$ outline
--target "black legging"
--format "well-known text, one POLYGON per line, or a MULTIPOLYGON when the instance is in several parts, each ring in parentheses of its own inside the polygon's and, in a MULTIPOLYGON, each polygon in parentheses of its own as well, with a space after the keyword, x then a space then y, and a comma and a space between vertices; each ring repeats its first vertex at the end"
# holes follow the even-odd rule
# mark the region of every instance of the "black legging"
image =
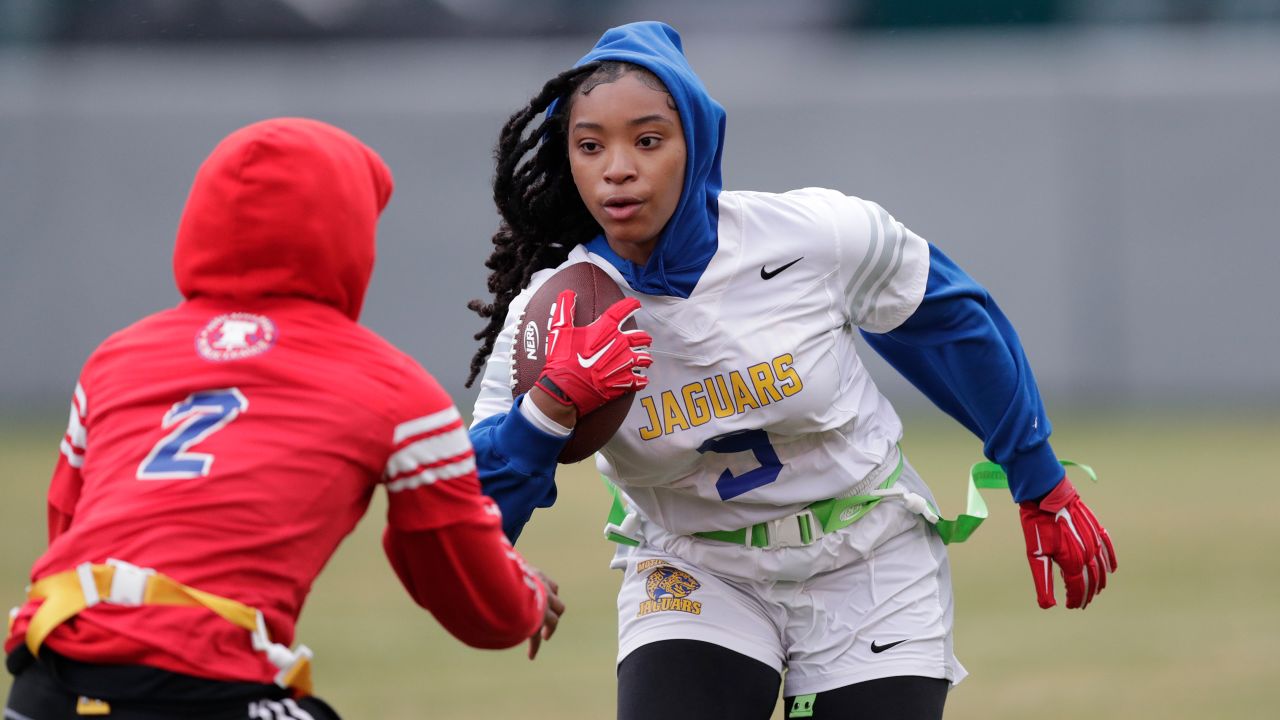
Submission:
MULTIPOLYGON (((688 640, 666 640, 645 645, 629 654, 618 667, 618 720, 652 720, 664 717, 682 717, 703 720, 769 720, 777 702, 781 676, 769 666, 747 656, 707 642, 688 640)), ((810 707, 812 720, 937 720, 941 718, 948 688, 947 680, 910 676, 877 679, 819 693, 810 707)), ((783 716, 788 718, 795 698, 786 698, 783 716)))
POLYGON ((109 720, 246 720, 250 718, 311 718, 315 720, 339 720, 339 715, 319 698, 309 697, 294 701, 285 699, 288 693, 275 686, 246 683, 225 683, 172 673, 143 666, 97 665, 70 660, 45 647, 37 663, 23 645, 8 657, 7 667, 16 674, 4 710, 4 720, 78 720, 83 717, 77 710, 82 695, 107 699, 110 706, 109 720))

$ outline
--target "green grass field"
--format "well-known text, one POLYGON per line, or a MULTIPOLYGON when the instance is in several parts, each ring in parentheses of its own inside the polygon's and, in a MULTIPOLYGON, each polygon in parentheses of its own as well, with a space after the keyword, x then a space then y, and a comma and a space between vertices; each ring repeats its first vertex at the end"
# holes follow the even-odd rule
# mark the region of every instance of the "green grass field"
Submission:
MULTIPOLYGON (((1271 685, 1280 679, 1280 577, 1274 555, 1280 528, 1272 514, 1280 504, 1276 467, 1280 458, 1280 417, 1255 412, 1241 417, 1226 411, 1210 414, 1163 412, 1096 416, 1058 414, 1054 444, 1060 455, 1094 465, 1102 483, 1076 482, 1115 540, 1121 569, 1096 604, 1084 612, 1037 609, 1013 506, 989 491, 993 516, 972 540, 951 550, 957 597, 957 652, 972 674, 950 697, 947 718, 1090 718, 1275 718, 1271 685)), ((599 535, 608 500, 592 469, 580 465, 561 472, 559 505, 536 516, 519 545, 528 558, 558 580, 569 608, 559 632, 533 663, 519 650, 492 652, 467 649, 443 633, 403 592, 382 557, 378 539, 384 508, 380 498, 319 579, 304 614, 298 637, 316 650, 318 691, 349 718, 612 718, 616 574, 605 567, 612 549, 599 535)), ((29 566, 43 545, 44 490, 61 429, 7 425, 0 437, 0 541, 0 602, 18 604, 29 566)), ((965 472, 980 450, 979 444, 932 412, 908 418, 904 448, 950 516, 962 508, 965 472)), ((7 693, 9 677, 2 676, 0 694, 7 693)))

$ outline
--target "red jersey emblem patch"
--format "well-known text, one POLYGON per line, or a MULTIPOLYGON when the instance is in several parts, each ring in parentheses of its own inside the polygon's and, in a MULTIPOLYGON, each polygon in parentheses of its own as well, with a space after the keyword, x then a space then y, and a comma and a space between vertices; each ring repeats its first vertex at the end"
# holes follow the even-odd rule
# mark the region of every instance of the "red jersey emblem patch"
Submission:
POLYGON ((197 353, 207 360, 220 362, 244 359, 264 353, 274 345, 277 335, 274 323, 266 316, 249 313, 230 313, 215 317, 197 334, 195 342, 197 353))

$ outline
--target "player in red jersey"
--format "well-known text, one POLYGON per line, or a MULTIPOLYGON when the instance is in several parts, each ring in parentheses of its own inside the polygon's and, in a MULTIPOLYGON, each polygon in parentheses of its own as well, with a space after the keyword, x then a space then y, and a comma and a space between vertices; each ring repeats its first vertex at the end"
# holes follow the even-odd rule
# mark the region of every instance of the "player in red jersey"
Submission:
POLYGON ((530 657, 555 628, 562 607, 554 584, 523 562, 502 534, 498 508, 480 492, 466 427, 448 395, 420 365, 357 322, 374 261, 375 224, 393 189, 390 173, 375 152, 338 128, 307 119, 276 119, 241 128, 219 144, 197 173, 178 232, 173 268, 185 301, 118 332, 93 352, 81 373, 48 498, 49 548, 32 568, 29 600, 12 614, 5 649, 14 681, 4 717, 49 719, 92 713, 121 718, 335 718, 309 691, 309 649, 289 649, 300 609, 319 571, 366 510, 375 487, 383 484, 390 500, 383 548, 408 592, 460 640, 475 647, 506 648, 530 638, 530 657))

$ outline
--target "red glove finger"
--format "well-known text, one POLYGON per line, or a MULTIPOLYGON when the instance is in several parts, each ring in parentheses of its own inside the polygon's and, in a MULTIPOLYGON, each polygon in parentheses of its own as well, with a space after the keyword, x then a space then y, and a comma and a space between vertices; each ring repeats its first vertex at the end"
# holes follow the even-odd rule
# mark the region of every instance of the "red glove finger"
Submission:
POLYGON ((1103 547, 1100 530, 1082 503, 1079 503, 1073 514, 1082 531, 1090 534, 1094 551, 1091 563, 1091 570, 1094 574, 1096 585, 1094 592, 1095 596, 1105 588, 1107 583, 1107 573, 1108 567, 1104 557, 1105 551, 1103 547))
POLYGON ((1070 609, 1081 608, 1087 592, 1088 584, 1085 565, 1079 547, 1064 544, 1064 549, 1052 557, 1059 566, 1066 592, 1066 607, 1070 609))
POLYGON ((648 348, 652 343, 652 336, 645 332, 640 330, 625 330, 620 332, 626 340, 629 346, 633 348, 648 348))
POLYGON ((1119 568, 1113 544, 1107 531, 1102 526, 1090 509, 1081 501, 1077 510, 1077 515, 1081 515, 1086 518, 1094 530, 1099 539, 1101 562, 1106 573, 1113 573, 1119 568))
POLYGON ((1098 585, 1099 567, 1097 562, 1098 546, 1091 528, 1072 512, 1079 503, 1078 497, 1054 515, 1058 526, 1061 556, 1055 556, 1062 570, 1067 589, 1067 608, 1085 608, 1096 593, 1098 585))
POLYGON ((647 385, 648 379, 644 375, 638 374, 637 370, 651 366, 653 360, 646 351, 633 351, 629 352, 623 348, 619 348, 614 352, 606 355, 602 361, 604 365, 601 375, 602 382, 605 386, 622 391, 632 391, 641 389, 647 385))
POLYGON ((635 298, 624 298, 611 305, 600 317, 597 321, 603 321, 612 322, 620 329, 623 322, 641 308, 641 303, 635 298))
POLYGON ((1100 555, 1095 554, 1089 564, 1089 570, 1093 581, 1092 592, 1089 598, 1089 602, 1105 588, 1107 580, 1106 573, 1101 562, 1100 555))
POLYGON ((1072 512, 1078 523, 1083 528, 1087 528, 1092 534, 1096 547, 1095 563, 1096 567, 1097 588, 1095 594, 1105 589, 1108 580, 1107 575, 1116 570, 1114 548, 1107 533, 1087 506, 1082 501, 1078 501, 1074 504, 1072 512))
POLYGON ((549 359, 554 353, 562 330, 573 327, 573 319, 576 306, 576 293, 572 290, 566 289, 559 294, 555 303, 555 314, 547 335, 545 356, 549 359))
POLYGON ((1034 502, 1021 503, 1020 511, 1026 545, 1026 552, 1036 591, 1039 606, 1044 609, 1052 607, 1056 604, 1053 586, 1052 564, 1050 554, 1054 549, 1051 544, 1056 538, 1052 522, 1046 522, 1048 516, 1037 508, 1034 502))
POLYGON ((1102 590, 1105 585, 1105 573, 1102 571, 1096 554, 1087 565, 1089 582, 1088 593, 1082 606, 1082 609, 1090 604, 1095 596, 1102 590))
MULTIPOLYGON (((625 330, 621 326, 642 308, 640 302, 634 298, 624 298, 609 307, 596 322, 607 323, 614 323, 623 337, 631 348, 646 348, 652 344, 652 336, 640 329, 625 330)), ((646 363, 640 367, 648 367, 650 363, 646 363)))

